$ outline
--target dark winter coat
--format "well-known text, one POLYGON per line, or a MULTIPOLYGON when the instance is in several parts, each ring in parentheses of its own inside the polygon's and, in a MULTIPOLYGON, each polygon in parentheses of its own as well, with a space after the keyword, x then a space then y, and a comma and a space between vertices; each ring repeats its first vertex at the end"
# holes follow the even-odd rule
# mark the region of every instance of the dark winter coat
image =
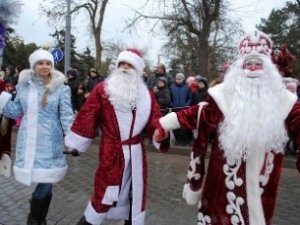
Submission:
POLYGON ((95 87, 94 86, 105 79, 102 76, 98 75, 94 77, 90 77, 87 82, 86 86, 86 90, 88 93, 92 91, 91 90, 95 87))
POLYGON ((179 85, 175 83, 171 85, 170 89, 171 93, 171 103, 170 105, 172 108, 177 107, 183 107, 190 106, 192 101, 192 95, 190 90, 187 84, 185 82, 179 85))
POLYGON ((161 110, 164 112, 164 110, 162 110, 163 109, 166 109, 170 107, 171 97, 171 95, 168 87, 165 87, 161 89, 158 89, 158 92, 155 93, 156 98, 160 106, 161 110))
POLYGON ((192 93, 192 105, 196 105, 200 102, 205 100, 204 99, 208 96, 208 84, 207 79, 204 79, 202 80, 205 85, 205 87, 201 89, 199 89, 199 86, 197 90, 192 93))
POLYGON ((167 86, 170 87, 174 82, 174 78, 171 76, 167 74, 159 75, 155 73, 151 75, 147 80, 147 85, 148 89, 152 89, 157 83, 158 78, 163 77, 165 77, 167 81, 167 86))
POLYGON ((67 85, 70 87, 71 91, 71 102, 73 111, 75 111, 78 107, 78 101, 77 92, 79 84, 79 81, 76 79, 69 79, 67 85))

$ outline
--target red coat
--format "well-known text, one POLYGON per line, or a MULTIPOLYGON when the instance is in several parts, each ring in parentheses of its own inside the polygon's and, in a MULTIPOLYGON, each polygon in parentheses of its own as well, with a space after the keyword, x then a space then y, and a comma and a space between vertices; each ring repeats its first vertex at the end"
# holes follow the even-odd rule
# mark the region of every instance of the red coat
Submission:
MULTIPOLYGON (((208 104, 203 109, 200 115, 200 122, 198 126, 198 136, 194 143, 188 175, 187 183, 185 184, 183 194, 188 203, 193 204, 198 203, 199 210, 198 217, 198 224, 205 225, 264 225, 262 224, 270 225, 272 220, 283 160, 283 154, 268 153, 254 154, 243 161, 231 163, 227 161, 223 155, 223 151, 219 146, 219 142, 217 130, 218 125, 223 121, 224 115, 216 101, 220 101, 211 92, 212 96, 207 99, 208 104), (208 143, 211 138, 212 145, 207 172, 205 165, 205 158, 207 153, 208 143)), ((167 124, 175 124, 187 129, 195 129, 197 125, 198 106, 194 106, 188 109, 178 112, 174 120, 174 115, 167 119, 163 118, 160 122, 163 127, 168 130, 167 124)), ((289 132, 293 132, 297 138, 297 145, 299 150, 300 138, 300 103, 294 104, 295 100, 291 100, 289 105, 293 108, 287 113, 285 123, 289 132)), ((300 161, 300 157, 298 155, 298 166, 300 161)))
POLYGON ((129 191, 131 179, 132 179, 133 202, 132 213, 133 224, 143 224, 144 216, 146 195, 147 173, 146 155, 141 136, 142 131, 146 128, 147 133, 151 138, 154 130, 158 123, 158 119, 161 117, 160 108, 153 95, 145 88, 145 93, 138 102, 135 110, 128 112, 122 112, 114 109, 105 93, 105 82, 102 82, 94 88, 87 100, 78 113, 71 129, 71 133, 66 138, 66 145, 77 149, 80 151, 85 151, 93 138, 95 137, 95 132, 99 127, 101 131, 101 140, 99 144, 99 165, 95 174, 94 192, 91 201, 85 212, 86 219, 92 223, 93 220, 97 224, 107 217, 120 218, 128 218, 129 212, 129 191), (97 212, 92 213, 93 209, 97 212))

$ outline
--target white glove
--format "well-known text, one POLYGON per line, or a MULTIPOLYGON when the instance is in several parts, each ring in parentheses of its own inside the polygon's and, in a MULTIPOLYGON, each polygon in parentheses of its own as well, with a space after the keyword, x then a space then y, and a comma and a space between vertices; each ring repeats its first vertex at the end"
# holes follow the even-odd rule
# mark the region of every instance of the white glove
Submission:
POLYGON ((10 177, 11 173, 11 159, 9 155, 4 153, 0 161, 0 174, 4 175, 6 177, 10 177))
POLYGON ((2 115, 2 113, 3 109, 8 101, 11 100, 12 96, 11 94, 5 91, 3 91, 2 93, 1 91, 0 98, 0 115, 2 115))

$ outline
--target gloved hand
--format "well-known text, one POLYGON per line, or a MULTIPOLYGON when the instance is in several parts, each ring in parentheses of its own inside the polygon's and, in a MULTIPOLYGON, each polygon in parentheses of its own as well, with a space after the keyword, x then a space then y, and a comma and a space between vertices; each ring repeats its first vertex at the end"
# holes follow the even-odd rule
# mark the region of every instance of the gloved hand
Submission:
POLYGON ((5 91, 2 91, 0 95, 0 115, 2 115, 2 113, 3 109, 8 101, 12 98, 12 94, 9 93, 5 91))
POLYGON ((164 129, 156 129, 154 132, 153 136, 153 140, 157 142, 161 142, 167 139, 168 137, 168 132, 163 130, 164 129))
POLYGON ((74 149, 67 148, 63 153, 64 154, 71 154, 73 156, 79 156, 80 155, 78 150, 74 149))

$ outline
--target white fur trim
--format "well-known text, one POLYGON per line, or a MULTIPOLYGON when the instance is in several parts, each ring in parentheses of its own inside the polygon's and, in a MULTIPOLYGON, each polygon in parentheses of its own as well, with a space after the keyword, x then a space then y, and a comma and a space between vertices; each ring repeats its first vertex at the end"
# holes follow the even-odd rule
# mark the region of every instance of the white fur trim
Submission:
POLYGON ((143 193, 144 186, 143 177, 143 154, 141 144, 137 144, 139 145, 132 145, 131 148, 131 163, 132 183, 132 218, 136 218, 141 213, 143 198, 143 193))
POLYGON ((66 135, 65 140, 65 145, 70 148, 78 150, 80 152, 86 152, 91 143, 93 139, 87 138, 79 135, 74 132, 71 131, 66 135))
POLYGON ((2 156, 1 160, 0 161, 0 174, 4 175, 6 177, 10 177, 11 173, 11 159, 9 155, 4 153, 2 156))
POLYGON ((31 69, 32 67, 33 69, 35 65, 38 61, 42 60, 46 60, 51 62, 53 68, 54 66, 54 60, 53 55, 49 52, 45 50, 41 49, 37 49, 39 50, 35 50, 29 57, 29 61, 31 69))
POLYGON ((91 201, 89 201, 84 213, 85 218, 87 222, 92 224, 93 225, 100 225, 104 220, 106 216, 106 213, 97 213, 91 203, 91 201))
POLYGON ((143 211, 143 212, 132 218, 132 224, 135 225, 144 225, 145 221, 145 211, 143 211))
MULTIPOLYGON (((54 70, 51 70, 51 78, 50 83, 46 85, 46 89, 47 87, 51 93, 52 92, 61 85, 65 83, 66 78, 63 73, 59 72, 61 71, 56 70, 52 69, 54 70)), ((18 83, 20 85, 24 85, 28 83, 35 75, 34 76, 34 71, 31 69, 25 69, 27 70, 22 70, 20 73, 18 83)))
POLYGON ((116 63, 117 68, 120 62, 126 62, 132 65, 137 71, 140 76, 141 74, 142 76, 145 65, 143 59, 136 54, 130 51, 124 51, 119 54, 116 63))
POLYGON ((3 110, 3 109, 8 101, 12 98, 12 95, 9 93, 5 91, 3 91, 0 95, 0 115, 2 114, 3 110))
POLYGON ((180 128, 181 127, 177 117, 177 114, 174 112, 173 112, 159 119, 159 121, 164 130, 169 131, 180 128))
POLYGON ((128 201, 128 205, 122 206, 117 205, 117 207, 114 207, 110 208, 106 215, 106 218, 109 219, 119 219, 128 220, 129 216, 130 208, 129 202, 128 201))
POLYGON ((249 156, 246 162, 246 181, 247 201, 248 205, 249 221, 250 224, 254 224, 265 225, 265 219, 262 204, 260 186, 259 182, 260 174, 262 168, 264 163, 265 157, 264 152, 259 153, 253 154, 249 156))
POLYGON ((24 171, 29 171, 29 174, 27 178, 23 178, 25 183, 29 182, 29 184, 31 183, 32 175, 30 171, 32 171, 35 159, 36 151, 36 147, 38 119, 38 93, 36 88, 33 83, 30 82, 29 85, 30 85, 28 97, 28 115, 30 115, 27 120, 27 127, 30 128, 30 132, 27 132, 24 157, 24 171))
POLYGON ((184 186, 182 195, 185 200, 186 200, 187 204, 192 205, 194 205, 199 202, 202 190, 200 188, 199 191, 194 191, 190 188, 190 184, 188 183, 187 182, 184 186))
MULTIPOLYGON (((230 95, 224 91, 224 84, 219 84, 209 89, 208 92, 212 98, 213 98, 224 115, 224 117, 228 116, 228 109, 232 99, 230 95)), ((285 89, 282 89, 280 93, 277 93, 278 97, 280 100, 280 107, 277 107, 276 110, 279 110, 281 115, 285 119, 288 115, 297 100, 297 96, 294 94, 285 89)))
POLYGON ((29 186, 32 183, 57 183, 61 181, 65 176, 67 172, 68 166, 62 167, 63 168, 43 169, 33 169, 31 170, 23 168, 17 167, 16 164, 13 168, 16 180, 19 182, 29 186))
POLYGON ((118 201, 119 191, 119 186, 110 186, 106 187, 105 193, 103 198, 101 202, 102 204, 109 205, 113 205, 113 203, 118 201))

